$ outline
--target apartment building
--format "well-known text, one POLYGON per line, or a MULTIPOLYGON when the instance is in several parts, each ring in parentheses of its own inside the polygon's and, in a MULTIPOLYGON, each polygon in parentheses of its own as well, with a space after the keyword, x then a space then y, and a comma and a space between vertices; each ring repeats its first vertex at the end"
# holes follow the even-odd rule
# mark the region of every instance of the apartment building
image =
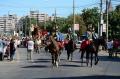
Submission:
POLYGON ((31 18, 35 18, 38 22, 45 22, 49 20, 49 18, 48 14, 43 13, 39 13, 39 11, 37 10, 35 11, 30 11, 30 16, 31 18))
POLYGON ((0 33, 4 34, 7 33, 12 33, 15 29, 16 22, 17 20, 17 16, 15 15, 3 15, 5 16, 1 16, 0 19, 0 33))

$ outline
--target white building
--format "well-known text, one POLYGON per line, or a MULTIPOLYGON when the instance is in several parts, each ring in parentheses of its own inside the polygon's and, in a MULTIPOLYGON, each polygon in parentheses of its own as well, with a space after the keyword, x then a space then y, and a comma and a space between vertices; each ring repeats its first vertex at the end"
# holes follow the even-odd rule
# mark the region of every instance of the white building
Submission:
POLYGON ((48 14, 43 13, 39 13, 39 11, 37 10, 35 11, 30 11, 30 16, 31 18, 35 18, 38 22, 45 22, 49 20, 49 18, 48 14))
POLYGON ((4 34, 7 33, 13 33, 14 32, 17 19, 17 16, 15 15, 5 15, 1 17, 0 18, 0 33, 4 34))

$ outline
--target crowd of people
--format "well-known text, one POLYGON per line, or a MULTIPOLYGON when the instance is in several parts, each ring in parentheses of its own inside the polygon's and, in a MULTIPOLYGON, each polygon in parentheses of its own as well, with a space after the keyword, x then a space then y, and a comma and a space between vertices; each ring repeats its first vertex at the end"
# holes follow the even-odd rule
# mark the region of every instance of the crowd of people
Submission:
POLYGON ((117 55, 117 52, 120 52, 120 40, 118 39, 109 39, 107 43, 107 47, 110 58, 111 57, 115 54, 117 55))
MULTIPOLYGON (((6 58, 11 61, 14 59, 15 53, 18 46, 19 48, 20 42, 19 38, 13 37, 9 38, 5 37, 1 37, 0 40, 0 61, 4 60, 4 58, 6 58)), ((22 39, 21 41, 21 45, 27 48, 27 58, 28 60, 32 60, 32 56, 33 52, 40 53, 40 51, 39 51, 41 47, 45 47, 46 44, 47 46, 48 40, 48 36, 47 36, 43 39, 40 38, 34 39, 31 37, 27 37, 22 39)), ((68 57, 67 59, 69 60, 71 54, 71 57, 76 47, 74 46, 76 46, 73 39, 69 39, 67 38, 62 41, 58 41, 56 40, 58 43, 59 47, 61 47, 66 50, 68 57)), ((107 43, 106 41, 106 46, 110 57, 111 56, 113 55, 113 52, 119 52, 120 50, 120 40, 116 39, 112 40, 113 39, 109 39, 107 43)), ((81 44, 80 50, 82 50, 81 54, 81 58, 83 58, 84 53, 86 49, 84 51, 85 43, 84 44, 85 40, 83 40, 81 44)), ((88 59, 88 55, 86 54, 87 59, 88 59)))
POLYGON ((4 58, 6 58, 10 60, 11 61, 12 61, 15 55, 16 49, 18 45, 18 39, 14 37, 9 38, 11 37, 7 38, 9 37, 1 37, 0 40, 0 61, 4 60, 4 58))

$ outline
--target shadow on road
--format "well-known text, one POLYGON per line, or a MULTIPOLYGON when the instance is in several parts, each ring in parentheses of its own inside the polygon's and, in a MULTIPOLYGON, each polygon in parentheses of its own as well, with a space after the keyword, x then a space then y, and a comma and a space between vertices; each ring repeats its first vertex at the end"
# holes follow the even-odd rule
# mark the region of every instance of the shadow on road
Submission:
POLYGON ((61 65, 59 66, 70 67, 84 67, 80 65, 70 65, 72 64, 68 65, 70 64, 64 64, 66 65, 61 65))
POLYGON ((99 76, 95 75, 96 76, 83 76, 71 77, 58 77, 46 78, 32 78, 35 79, 120 79, 120 76, 107 76, 103 75, 99 76))
POLYGON ((111 61, 116 62, 120 62, 120 58, 118 57, 113 57, 103 56, 99 56, 101 62, 102 61, 111 61))
POLYGON ((30 66, 25 66, 21 68, 48 68, 48 66, 44 65, 32 65, 30 66))
POLYGON ((68 61, 70 62, 79 63, 86 63, 86 60, 83 60, 83 62, 81 62, 81 60, 76 61, 74 60, 72 61, 68 61))
MULTIPOLYGON (((50 59, 37 59, 37 60, 32 63, 39 63, 44 62, 42 63, 46 62, 45 63, 53 61, 50 59)), ((64 61, 66 59, 61 59, 59 60, 64 61)))
POLYGON ((48 61, 52 59, 50 59, 36 59, 42 61, 48 61))
POLYGON ((43 62, 47 63, 51 61, 46 60, 41 60, 43 61, 37 60, 39 61, 35 61, 32 63, 43 63, 41 62, 45 63, 43 62))

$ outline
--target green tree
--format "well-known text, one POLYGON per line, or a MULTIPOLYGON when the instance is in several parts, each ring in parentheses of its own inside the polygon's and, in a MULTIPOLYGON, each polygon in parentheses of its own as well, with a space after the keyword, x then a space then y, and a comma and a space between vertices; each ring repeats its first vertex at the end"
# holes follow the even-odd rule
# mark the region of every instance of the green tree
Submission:
MULTIPOLYGON (((79 24, 80 28, 78 32, 77 30, 76 33, 79 35, 81 35, 86 31, 86 27, 84 22, 83 19, 80 14, 75 14, 75 24, 79 24)), ((67 21, 68 26, 71 27, 73 26, 73 15, 69 15, 71 16, 68 16, 67 21)))
POLYGON ((120 37, 120 5, 116 6, 116 9, 113 11, 109 13, 109 36, 113 38, 116 37, 114 38, 119 37, 120 37))
POLYGON ((89 28, 89 25, 92 25, 93 29, 94 27, 97 32, 98 27, 99 17, 99 11, 97 10, 100 10, 96 7, 95 7, 91 9, 87 8, 89 9, 83 9, 82 12, 82 17, 84 21, 87 28, 89 28))
POLYGON ((26 17, 22 18, 23 27, 20 28, 23 30, 24 37, 25 36, 30 34, 30 30, 31 24, 37 25, 36 24, 37 20, 33 18, 29 18, 28 16, 24 16, 26 17))

